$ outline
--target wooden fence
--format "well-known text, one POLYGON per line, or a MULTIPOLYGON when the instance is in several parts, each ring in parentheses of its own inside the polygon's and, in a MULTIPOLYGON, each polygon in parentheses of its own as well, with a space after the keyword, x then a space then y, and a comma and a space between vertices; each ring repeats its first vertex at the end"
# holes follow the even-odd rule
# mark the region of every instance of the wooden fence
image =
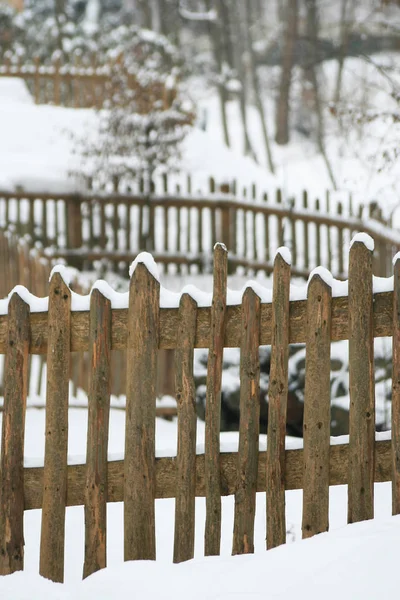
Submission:
POLYGON ((241 305, 230 306, 227 297, 227 251, 217 244, 214 256, 214 288, 212 305, 200 308, 189 294, 182 294, 178 308, 160 308, 160 286, 145 264, 139 262, 131 277, 128 307, 116 310, 98 288, 92 292, 89 311, 71 311, 71 291, 58 272, 51 278, 48 313, 30 313, 30 308, 15 292, 9 302, 8 313, 0 316, 0 352, 7 355, 1 457, 0 506, 0 575, 23 569, 24 559, 23 510, 42 508, 40 574, 55 581, 63 581, 66 506, 85 505, 85 550, 84 577, 106 566, 106 502, 124 502, 124 560, 155 559, 155 498, 175 498, 174 562, 193 558, 195 523, 195 496, 206 496, 205 555, 219 555, 221 532, 221 496, 233 494, 235 501, 232 553, 238 554, 254 552, 255 492, 267 493, 267 548, 274 547, 286 541, 285 489, 303 489, 303 538, 328 530, 329 485, 348 484, 348 519, 349 523, 374 518, 374 482, 392 481, 394 515, 400 512, 400 360, 400 259, 395 260, 393 291, 374 291, 372 272, 373 254, 359 237, 350 249, 348 296, 338 298, 320 270, 310 279, 305 300, 290 300, 290 266, 279 252, 274 261, 273 303, 264 303, 250 286, 244 292, 241 305), (175 349, 178 410, 178 457, 155 458, 155 388, 158 348, 175 349), (47 354, 46 440, 44 467, 24 468, 24 427, 29 354, 47 354), (90 351, 88 440, 86 461, 78 465, 67 465, 68 423, 68 383, 71 352, 90 351), (330 446, 330 341, 349 339, 350 403, 350 443, 330 446), (219 432, 223 347, 241 348, 239 452, 220 452, 219 432), (285 450, 285 431, 288 382, 288 344, 307 343, 304 420, 304 450, 285 450), (393 336, 392 438, 388 441, 375 441, 375 413, 373 339, 380 336, 393 336), (107 462, 111 367, 110 358, 112 349, 127 349, 126 440, 124 460, 107 462), (208 367, 205 454, 196 456, 196 421, 193 373, 193 351, 198 347, 211 349, 208 367), (272 345, 267 452, 259 452, 259 345, 272 345))
POLYGON ((364 230, 375 238, 374 275, 387 276, 391 271, 391 258, 400 247, 400 233, 393 230, 389 221, 384 221, 380 210, 371 206, 355 205, 349 196, 345 204, 327 193, 323 199, 312 198, 305 192, 299 197, 290 198, 283 202, 281 189, 269 195, 258 190, 256 186, 239 190, 237 186, 225 184, 217 188, 214 180, 210 179, 209 189, 201 195, 192 192, 194 188, 190 176, 186 181, 186 190, 180 185, 173 186, 165 176, 152 194, 145 195, 141 181, 131 193, 91 191, 81 194, 9 193, 0 191, 0 227, 13 228, 20 234, 28 233, 34 241, 39 241, 53 258, 65 258, 68 263, 78 268, 91 269, 94 263, 105 262, 106 268, 117 270, 127 277, 128 266, 139 251, 149 250, 166 273, 206 273, 212 270, 210 256, 217 240, 223 241, 230 252, 229 273, 255 274, 259 272, 272 272, 274 252, 283 244, 290 248, 292 255, 292 274, 304 277, 317 265, 325 266, 339 279, 347 276, 346 250, 353 234, 364 230))
MULTIPOLYGON (((112 77, 118 67, 119 59, 104 65, 98 65, 95 56, 91 57, 90 64, 83 64, 80 56, 76 56, 74 64, 63 64, 60 58, 54 58, 50 64, 42 64, 39 58, 35 58, 31 64, 22 63, 20 58, 7 56, 0 68, 0 77, 10 77, 23 79, 28 87, 36 104, 48 104, 76 108, 102 108, 106 101, 110 99, 115 90, 112 77)), ((176 96, 176 89, 170 85, 166 86, 163 82, 152 82, 144 87, 139 83, 134 76, 129 75, 129 87, 137 92, 138 112, 145 114, 157 103, 161 103, 164 108, 169 108, 176 96)))

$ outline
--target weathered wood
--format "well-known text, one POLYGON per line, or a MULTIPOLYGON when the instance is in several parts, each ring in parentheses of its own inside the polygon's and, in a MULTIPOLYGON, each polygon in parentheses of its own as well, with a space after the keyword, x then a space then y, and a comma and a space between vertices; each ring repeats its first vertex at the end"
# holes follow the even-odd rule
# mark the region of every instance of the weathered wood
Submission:
POLYGON ((394 264, 394 283, 393 306, 393 333, 392 350, 393 354, 392 365, 392 432, 391 436, 392 450, 392 467, 393 471, 392 488, 392 515, 400 514, 400 257, 398 256, 394 264))
POLYGON ((129 314, 127 350, 126 425, 125 452, 124 524, 124 560, 154 560, 156 556, 155 535, 155 425, 157 366, 159 339, 159 308, 160 286, 158 281, 152 276, 143 263, 139 263, 131 277, 129 297, 129 314))
POLYGON ((195 498, 196 476, 196 426, 197 422, 196 407, 196 394, 193 373, 194 343, 195 336, 197 304, 188 294, 182 294, 179 313, 180 317, 177 335, 177 348, 175 352, 175 385, 178 410, 178 440, 177 463, 177 482, 175 511, 174 562, 177 563, 191 559, 194 555, 195 527, 195 498))
MULTIPOLYGON (((177 479, 176 458, 156 458, 156 482, 155 495, 156 499, 176 497, 177 479)), ((24 468, 24 484, 25 510, 37 509, 42 507, 42 498, 43 468, 39 467, 24 468)), ((348 444, 330 446, 330 485, 344 485, 348 483, 348 462, 349 448, 348 444)), ((86 464, 68 466, 68 477, 67 506, 85 505, 86 464)), ((302 489, 304 465, 303 450, 285 450, 285 486, 286 490, 302 489)), ((221 492, 222 496, 234 495, 236 489, 237 479, 237 453, 222 453, 220 457, 221 479, 221 492)), ((380 441, 375 443, 375 482, 386 482, 392 480, 391 441, 380 441)), ((113 461, 108 463, 108 502, 122 502, 124 498, 124 461, 113 461)), ((205 454, 196 456, 196 497, 205 497, 205 454)), ((257 492, 266 492, 266 452, 260 452, 258 465, 257 492)))
POLYGON ((272 548, 285 543, 286 539, 285 494, 285 447, 288 380, 289 323, 290 266, 278 252, 275 259, 273 285, 271 359, 268 398, 267 470, 266 475, 268 484, 266 498, 267 548, 272 548))
POLYGON ((331 318, 331 302, 332 292, 331 287, 324 282, 319 275, 313 275, 308 287, 308 308, 307 313, 308 333, 306 345, 305 389, 303 431, 304 443, 303 515, 302 524, 303 539, 328 530, 329 524, 329 463, 330 441, 330 348, 331 318))
MULTIPOLYGON (((392 336, 393 328, 393 292, 381 292, 374 294, 373 313, 374 337, 383 337, 392 336)), ((89 311, 78 311, 71 313, 71 351, 89 351, 89 311)), ((31 339, 30 354, 46 354, 48 345, 47 313, 30 313, 31 339)), ((348 339, 349 332, 348 321, 348 297, 337 297, 332 299, 332 341, 348 339)), ((306 301, 290 301, 290 343, 305 343, 307 334, 306 301)), ((159 348, 164 349, 174 349, 176 345, 176 335, 178 320, 178 309, 160 309, 160 327, 159 348)), ((124 309, 112 309, 112 349, 127 349, 128 311, 124 309)), ((227 348, 240 346, 240 306, 226 306, 226 323, 223 346, 227 348)), ((210 343, 210 328, 211 308, 198 308, 197 316, 195 348, 208 348, 210 343)), ((272 305, 264 303, 261 306, 261 345, 270 345, 272 338, 272 305)), ((0 315, 0 353, 5 353, 7 346, 7 315, 0 315)))
POLYGON ((1 462, 0 479, 0 575, 6 575, 23 569, 24 563, 24 535, 23 531, 24 511, 24 451, 25 417, 28 380, 29 345, 30 341, 29 318, 29 307, 15 292, 9 301, 8 314, 9 323, 8 332, 8 350, 5 358, 4 381, 4 410, 2 422, 1 462))
POLYGON ((350 402, 349 424, 350 442, 348 499, 348 523, 374 518, 374 454, 375 420, 374 359, 373 342, 373 305, 372 282, 372 252, 361 242, 355 242, 350 249, 349 268, 349 380, 350 402))
POLYGON ((84 578, 98 570, 106 567, 106 535, 107 479, 107 463, 110 403, 111 325, 111 302, 98 289, 94 289, 91 294, 90 327, 90 361, 88 403, 87 455, 86 460, 87 466, 85 494, 85 554, 83 574, 84 578))
POLYGON ((43 501, 40 552, 40 575, 56 582, 63 582, 64 569, 65 510, 67 495, 67 461, 68 439, 68 404, 70 357, 70 316, 71 294, 61 275, 57 272, 52 275, 49 287, 48 335, 49 345, 47 356, 47 381, 46 404, 45 443, 44 476, 43 481, 43 501))
POLYGON ((242 305, 242 314, 240 360, 240 419, 238 461, 237 484, 235 495, 234 525, 232 554, 254 553, 254 528, 259 446, 259 427, 260 405, 259 380, 260 372, 259 350, 260 324, 260 299, 251 288, 247 288, 243 296, 242 305))
POLYGON ((213 295, 208 345, 210 349, 208 357, 207 376, 205 429, 205 451, 206 505, 205 543, 204 547, 205 555, 219 555, 220 551, 221 523, 221 485, 220 462, 220 423, 223 353, 224 343, 226 308, 227 280, 227 252, 225 246, 219 244, 214 248, 213 295))

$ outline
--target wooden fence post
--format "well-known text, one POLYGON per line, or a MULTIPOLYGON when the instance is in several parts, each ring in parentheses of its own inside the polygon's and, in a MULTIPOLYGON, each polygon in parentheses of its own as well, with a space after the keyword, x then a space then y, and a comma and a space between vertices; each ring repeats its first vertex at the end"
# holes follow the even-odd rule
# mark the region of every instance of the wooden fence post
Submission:
POLYGON ((8 316, 8 345, 5 360, 4 385, 4 410, 2 424, 1 464, 0 479, 0 575, 6 575, 23 569, 24 561, 24 536, 23 532, 24 510, 24 447, 26 402, 28 383, 28 373, 30 334, 29 307, 15 292, 9 301, 8 316))
POLYGON ((254 553, 254 528, 259 446, 260 392, 259 384, 260 368, 259 354, 260 334, 260 299, 251 288, 247 288, 243 296, 242 307, 240 360, 240 421, 237 478, 235 498, 234 524, 232 554, 254 553))
POLYGON ((275 258, 273 277, 272 328, 271 360, 268 396, 268 425, 266 474, 267 488, 266 497, 267 515, 267 549, 286 543, 285 493, 285 447, 288 380, 289 328, 290 265, 285 260, 281 254, 277 253, 275 258))
POLYGON ((356 236, 350 250, 349 267, 349 365, 350 399, 349 428, 350 432, 348 474, 348 522, 352 523, 373 518, 374 512, 374 476, 375 454, 375 399, 374 376, 373 323, 372 264, 372 256, 373 242, 370 237, 371 246, 367 247, 362 240, 358 240, 356 236))
POLYGON ((393 334, 392 385, 392 433, 391 437, 392 455, 392 514, 396 515, 400 513, 400 256, 397 255, 394 265, 394 281, 393 304, 393 334))
POLYGON ((228 260, 226 248, 222 244, 217 244, 214 251, 213 296, 211 312, 210 337, 207 372, 206 406, 205 425, 205 476, 206 510, 205 540, 204 551, 206 556, 213 555, 219 555, 220 551, 221 523, 221 485, 220 462, 220 430, 221 396, 223 353, 225 329, 226 298, 227 290, 227 266, 228 260))
POLYGON ((329 522, 330 420, 330 355, 331 333, 331 304, 332 292, 331 287, 317 274, 312 277, 308 286, 307 309, 307 326, 304 413, 304 422, 303 426, 304 444, 303 513, 302 526, 303 539, 328 530, 329 522))
POLYGON ((91 294, 89 344, 90 350, 89 390, 88 395, 88 421, 86 473, 85 514, 85 560, 83 574, 84 578, 106 566, 107 469, 108 435, 109 425, 110 395, 111 327, 111 302, 97 289, 93 289, 91 294))
POLYGON ((125 477, 124 492, 124 560, 156 560, 155 529, 155 436, 157 364, 159 341, 159 313, 160 285, 143 263, 139 263, 131 276, 129 297, 126 402, 125 477))
POLYGON ((43 501, 40 552, 40 575, 56 582, 63 582, 64 572, 65 510, 66 505, 67 483, 68 419, 69 376, 70 366, 70 353, 71 293, 59 272, 55 272, 51 278, 49 289, 47 375, 45 442, 45 451, 43 485, 43 501))
MULTIPOLYGON (((83 240, 82 237, 82 200, 78 194, 76 197, 68 201, 67 206, 67 221, 66 225, 67 239, 67 249, 77 249, 82 247, 83 240)), ((74 257, 69 260, 69 265, 81 269, 83 262, 81 257, 74 257)))
POLYGON ((196 330, 197 304, 188 294, 183 294, 180 301, 178 330, 177 335, 177 347, 175 351, 176 396, 178 408, 178 441, 177 464, 177 486, 175 508, 174 562, 178 563, 193 558, 194 554, 195 528, 195 497, 196 475, 196 425, 197 419, 195 402, 196 396, 193 372, 194 347, 196 330))

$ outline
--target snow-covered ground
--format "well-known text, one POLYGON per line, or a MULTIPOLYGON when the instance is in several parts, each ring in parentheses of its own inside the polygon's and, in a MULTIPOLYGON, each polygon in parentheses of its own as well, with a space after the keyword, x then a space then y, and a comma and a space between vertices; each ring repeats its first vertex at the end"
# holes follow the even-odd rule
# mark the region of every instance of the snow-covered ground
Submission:
MULTIPOLYGON (((222 499, 223 510, 221 558, 203 558, 205 503, 203 498, 196 499, 196 542, 195 559, 184 565, 172 565, 174 518, 174 500, 156 500, 157 563, 123 563, 123 504, 108 504, 108 569, 81 582, 84 546, 84 516, 82 507, 67 508, 65 582, 63 587, 43 580, 38 575, 41 511, 35 510, 25 512, 25 573, 0 578, 0 598, 17 600, 82 599, 136 598, 214 599, 271 597, 276 598, 323 598, 376 599, 382 592, 387 598, 397 584, 395 563, 400 532, 400 518, 391 518, 391 484, 377 484, 375 496, 376 520, 371 523, 346 526, 347 504, 347 486, 332 487, 330 491, 330 527, 332 532, 307 541, 301 541, 301 491, 286 492, 287 535, 288 543, 285 547, 265 553, 265 494, 257 494, 255 537, 255 557, 231 557, 234 500, 232 496, 222 499)), ((28 463, 34 464, 43 459, 45 414, 43 410, 28 409, 26 424, 26 455, 28 463)), ((87 418, 86 410, 71 409, 69 416, 69 454, 85 454, 87 418)), ((157 453, 167 454, 176 450, 177 423, 157 419, 157 453)), ((111 410, 109 453, 120 454, 124 447, 125 415, 123 411, 111 410)), ((221 444, 226 447, 237 443, 238 433, 221 434, 221 444)), ((204 440, 204 423, 198 421, 198 441, 204 440)))

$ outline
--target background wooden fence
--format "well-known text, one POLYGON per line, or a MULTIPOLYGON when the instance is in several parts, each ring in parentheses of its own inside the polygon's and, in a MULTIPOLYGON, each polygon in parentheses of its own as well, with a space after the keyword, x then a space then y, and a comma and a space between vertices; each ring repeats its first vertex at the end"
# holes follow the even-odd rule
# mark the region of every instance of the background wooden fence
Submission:
MULTIPOLYGON (((114 90, 112 77, 118 67, 119 59, 107 64, 98 65, 95 55, 90 57, 89 62, 83 63, 81 56, 77 55, 73 64, 63 64, 60 58, 54 57, 50 64, 42 64, 39 58, 34 58, 30 64, 22 63, 19 56, 6 56, 3 63, 0 67, 0 77, 10 77, 23 79, 30 91, 36 104, 48 104, 76 108, 102 108, 106 101, 110 99, 114 90)), ((138 112, 145 114, 157 103, 161 102, 164 108, 169 108, 176 96, 176 89, 170 85, 166 86, 163 82, 153 82, 144 87, 139 84, 134 76, 129 75, 129 87, 137 92, 138 106, 138 112)))
POLYGON ((90 191, 80 194, 9 193, 0 191, 0 227, 14 228, 19 235, 27 233, 33 241, 40 241, 52 258, 63 258, 70 264, 82 269, 93 269, 93 264, 118 271, 126 277, 129 265, 139 251, 146 250, 151 251, 163 271, 173 273, 206 273, 212 270, 210 256, 217 240, 224 242, 230 253, 228 268, 230 273, 256 274, 260 272, 272 273, 274 253, 279 246, 286 245, 292 251, 292 274, 304 277, 317 265, 325 266, 339 279, 347 276, 346 250, 353 234, 363 230, 375 237, 374 275, 387 276, 391 271, 391 260, 394 253, 400 249, 400 233, 392 229, 390 221, 385 221, 379 208, 354 204, 348 194, 345 202, 337 200, 328 193, 321 199, 312 199, 306 191, 300 196, 283 200, 279 188, 272 196, 257 189, 255 185, 239 190, 235 184, 217 186, 211 178, 208 191, 200 196, 194 192, 191 178, 187 178, 184 189, 181 184, 172 186, 168 178, 163 177, 150 195, 143 193, 143 182, 137 182, 134 190, 127 193, 117 192, 90 191))
POLYGON ((392 481, 394 515, 400 511, 400 392, 399 388, 400 312, 400 259, 394 263, 394 291, 374 291, 372 275, 373 254, 363 242, 357 239, 350 249, 348 297, 337 297, 320 270, 312 276, 305 300, 290 301, 290 266, 279 253, 274 260, 274 286, 272 303, 263 303, 251 287, 244 292, 241 305, 227 306, 227 251, 219 244, 214 254, 214 292, 212 305, 201 309, 187 293, 181 296, 179 308, 160 308, 160 285, 144 264, 138 263, 130 281, 129 306, 116 310, 98 288, 91 295, 90 311, 71 311, 71 291, 58 272, 51 278, 48 312, 31 314, 28 305, 14 292, 6 315, 0 315, 0 352, 6 355, 0 491, 0 575, 24 568, 23 510, 42 508, 40 574, 55 581, 63 581, 66 506, 85 505, 85 552, 84 577, 106 566, 106 502, 124 501, 124 560, 155 559, 155 498, 175 498, 174 562, 181 562, 194 556, 195 496, 206 496, 205 555, 219 554, 221 531, 221 495, 235 495, 232 554, 254 552, 255 492, 267 493, 267 548, 286 543, 285 489, 303 489, 303 538, 328 530, 329 485, 348 484, 348 519, 349 523, 373 518, 374 481, 392 481), (47 354, 46 438, 44 467, 24 468, 24 424, 29 354, 47 354), (155 458, 155 412, 157 357, 159 348, 176 350, 176 384, 178 403, 178 456, 169 458, 155 458), (68 383, 71 352, 90 351, 88 440, 86 463, 67 465, 68 424, 68 383), (342 339, 349 339, 350 401, 350 443, 330 446, 330 343, 342 339), (220 453, 219 430, 223 347, 241 348, 239 452, 220 453), (285 434, 289 343, 306 343, 306 371, 303 450, 285 450, 285 434), (375 441, 375 416, 373 339, 379 336, 393 336, 392 441, 375 441), (127 349, 126 438, 125 455, 122 461, 107 462, 108 422, 110 406, 111 350, 127 349), (208 367, 205 455, 196 455, 196 418, 194 402, 193 355, 195 347, 213 349, 208 367), (267 452, 259 452, 259 345, 271 345, 271 378, 267 452))

